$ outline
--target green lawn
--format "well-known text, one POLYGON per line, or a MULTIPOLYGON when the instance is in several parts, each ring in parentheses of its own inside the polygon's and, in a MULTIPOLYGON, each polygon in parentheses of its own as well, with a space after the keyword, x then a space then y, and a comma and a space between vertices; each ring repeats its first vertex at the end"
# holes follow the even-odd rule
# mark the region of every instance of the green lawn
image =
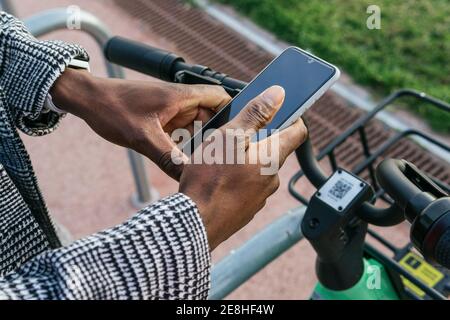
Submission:
MULTIPOLYGON (((326 1, 312 0, 215 0, 231 5, 261 26, 277 35, 281 39, 304 48, 337 65, 352 76, 355 81, 373 89, 378 95, 385 95, 399 88, 408 87, 423 91, 450 103, 450 0, 425 0, 421 1, 407 0, 330 0, 326 1), (377 4, 381 9, 381 30, 369 30, 366 26, 367 13, 366 9, 369 4, 377 4)), ((435 129, 450 133, 450 114, 438 111, 424 104, 412 109, 428 121, 435 129)))

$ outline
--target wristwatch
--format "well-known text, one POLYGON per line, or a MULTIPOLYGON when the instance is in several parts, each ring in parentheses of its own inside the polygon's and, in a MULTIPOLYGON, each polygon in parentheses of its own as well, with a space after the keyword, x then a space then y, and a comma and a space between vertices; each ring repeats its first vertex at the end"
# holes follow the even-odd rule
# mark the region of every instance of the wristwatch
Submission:
MULTIPOLYGON (((90 68, 89 61, 79 58, 73 58, 69 63, 67 67, 69 68, 76 69, 85 70, 89 72, 90 72, 90 68)), ((54 104, 51 96, 48 92, 44 106, 44 112, 53 111, 59 114, 65 114, 66 112, 59 108, 54 104)))

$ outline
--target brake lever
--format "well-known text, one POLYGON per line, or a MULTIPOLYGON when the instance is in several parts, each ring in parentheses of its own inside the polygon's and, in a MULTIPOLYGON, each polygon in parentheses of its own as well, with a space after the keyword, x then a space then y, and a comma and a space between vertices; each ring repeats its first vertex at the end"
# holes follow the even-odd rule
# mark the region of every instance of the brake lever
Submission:
POLYGON ((405 168, 404 174, 411 182, 424 192, 428 192, 437 198, 447 197, 449 195, 435 183, 433 182, 431 178, 427 176, 424 172, 419 169, 413 164, 405 160, 401 160, 404 162, 405 168))
POLYGON ((232 97, 236 96, 241 90, 239 89, 231 88, 226 86, 219 80, 211 77, 198 74, 198 73, 187 70, 181 70, 175 74, 174 82, 178 83, 189 84, 200 84, 215 85, 219 85, 223 87, 228 94, 232 97))

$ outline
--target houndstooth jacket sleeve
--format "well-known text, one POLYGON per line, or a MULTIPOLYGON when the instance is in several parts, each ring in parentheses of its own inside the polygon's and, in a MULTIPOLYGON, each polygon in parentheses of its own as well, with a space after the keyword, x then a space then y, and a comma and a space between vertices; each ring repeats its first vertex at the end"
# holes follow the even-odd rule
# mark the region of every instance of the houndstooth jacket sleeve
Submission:
POLYGON ((209 291, 210 257, 205 230, 195 205, 187 196, 179 193, 166 198, 143 210, 126 222, 116 227, 77 241, 66 247, 47 251, 30 260, 16 271, 0 279, 0 298, 17 299, 206 299, 209 291))
POLYGON ((149 206, 121 225, 77 241, 66 247, 51 249, 42 236, 32 238, 31 228, 36 231, 36 222, 30 212, 40 207, 33 203, 40 200, 37 190, 32 182, 35 178, 25 150, 18 136, 9 125, 13 121, 20 130, 32 135, 41 135, 51 132, 60 119, 56 113, 44 112, 43 107, 46 96, 51 86, 73 57, 80 56, 87 57, 87 53, 79 46, 56 41, 39 41, 29 34, 22 23, 10 15, 0 11, 0 109, 6 106, 10 114, 0 119, 0 136, 0 145, 7 145, 5 163, 0 164, 0 194, 7 196, 8 206, 0 202, 0 224, 3 228, 8 223, 18 225, 7 234, 0 234, 0 243, 9 237, 31 239, 35 242, 9 243, 4 245, 7 249, 8 257, 0 257, 0 261, 16 261, 9 253, 19 252, 28 259, 5 274, 0 274, 0 298, 9 299, 204 299, 208 296, 210 271, 210 253, 205 229, 195 203, 187 196, 179 193, 163 199, 149 206), (19 194, 19 186, 26 191, 19 194))
POLYGON ((44 103, 51 86, 62 73, 72 58, 80 57, 88 60, 88 54, 84 49, 75 44, 71 44, 60 41, 39 41, 27 31, 23 23, 5 12, 0 12, 0 85, 6 96, 7 102, 16 125, 20 130, 29 135, 44 135, 54 130, 61 116, 53 111, 43 112, 44 103))

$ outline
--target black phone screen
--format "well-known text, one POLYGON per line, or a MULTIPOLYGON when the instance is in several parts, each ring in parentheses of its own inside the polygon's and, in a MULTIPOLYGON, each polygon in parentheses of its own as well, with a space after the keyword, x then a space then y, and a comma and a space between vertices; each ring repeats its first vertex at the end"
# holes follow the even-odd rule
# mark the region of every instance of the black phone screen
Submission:
POLYGON ((220 111, 202 128, 202 134, 209 129, 216 129, 228 122, 232 119, 245 107, 248 102, 261 93, 270 86, 277 85, 282 86, 285 90, 285 100, 283 105, 270 123, 265 127, 269 133, 271 129, 278 129, 312 96, 329 80, 332 78, 336 71, 335 68, 295 48, 288 48, 270 63, 266 68, 220 111))

